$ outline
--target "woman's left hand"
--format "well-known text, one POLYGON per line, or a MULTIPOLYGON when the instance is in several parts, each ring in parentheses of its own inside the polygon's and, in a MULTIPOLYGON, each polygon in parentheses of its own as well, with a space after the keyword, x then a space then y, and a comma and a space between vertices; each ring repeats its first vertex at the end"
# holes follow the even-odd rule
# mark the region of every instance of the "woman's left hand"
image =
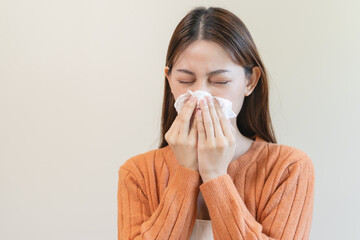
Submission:
POLYGON ((196 117, 198 133, 198 158, 199 172, 204 183, 212 179, 222 175, 227 174, 227 168, 233 157, 235 152, 236 144, 235 128, 231 124, 230 119, 226 119, 224 114, 219 104, 215 98, 210 97, 206 97, 200 101, 200 109, 197 113, 196 117), (212 99, 214 99, 214 103, 212 99))

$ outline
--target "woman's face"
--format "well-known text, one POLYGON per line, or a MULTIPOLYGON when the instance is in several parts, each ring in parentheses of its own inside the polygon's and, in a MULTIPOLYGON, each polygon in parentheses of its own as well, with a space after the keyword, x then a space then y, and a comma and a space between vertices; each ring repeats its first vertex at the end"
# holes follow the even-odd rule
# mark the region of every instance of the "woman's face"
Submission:
POLYGON ((193 43, 180 54, 174 65, 170 77, 168 74, 168 67, 165 67, 165 74, 169 82, 170 87, 175 100, 182 94, 186 93, 188 89, 192 91, 201 90, 209 92, 212 95, 232 101, 232 110, 238 115, 241 109, 243 103, 244 97, 249 95, 255 87, 258 79, 260 77, 258 69, 253 68, 253 76, 246 80, 245 73, 245 69, 231 59, 230 55, 219 45, 213 41, 198 40, 193 43))

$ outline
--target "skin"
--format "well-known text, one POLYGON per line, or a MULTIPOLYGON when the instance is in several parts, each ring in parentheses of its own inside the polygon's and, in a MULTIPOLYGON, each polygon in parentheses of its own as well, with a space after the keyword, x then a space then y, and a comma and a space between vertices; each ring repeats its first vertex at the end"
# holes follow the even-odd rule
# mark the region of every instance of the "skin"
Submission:
MULTIPOLYGON (((192 44, 180 54, 176 62, 174 63, 171 75, 168 75, 168 66, 165 67, 165 75, 168 79, 172 94, 176 100, 182 94, 186 93, 189 88, 191 91, 202 90, 207 91, 212 95, 230 100, 232 103, 232 109, 237 116, 242 108, 243 102, 245 97, 250 95, 256 86, 261 75, 260 67, 255 66, 252 70, 252 75, 248 78, 245 77, 245 69, 240 65, 232 60, 230 56, 221 46, 214 42, 203 40, 198 40, 192 44), (224 69, 229 71, 208 76, 208 73, 220 69, 224 69), (177 69, 185 69, 194 73, 192 74, 180 71, 177 69), (222 82, 229 82, 226 84, 219 84, 222 82)), ((235 160, 248 151, 252 144, 253 140, 242 135, 238 129, 236 123, 236 118, 231 118, 226 120, 217 102, 213 102, 211 97, 205 102, 200 101, 200 110, 195 109, 196 102, 191 104, 188 100, 186 109, 178 114, 190 116, 192 114, 190 123, 191 129, 190 135, 194 136, 194 131, 197 132, 197 154, 198 168, 201 178, 204 183, 222 175, 227 174, 227 168, 230 162, 235 160)), ((197 218, 204 219, 210 219, 204 200, 199 192, 198 205, 198 214, 197 218)), ((175 120, 173 125, 180 125, 179 121, 175 120)))
MULTIPOLYGON (((189 88, 191 91, 202 90, 207 91, 212 95, 227 99, 232 102, 232 110, 238 115, 242 107, 245 96, 249 96, 256 86, 261 74, 259 67, 253 67, 251 75, 248 80, 245 76, 245 69, 240 65, 232 60, 230 56, 221 46, 214 42, 203 40, 198 40, 192 44, 180 54, 176 62, 174 63, 171 75, 168 75, 168 67, 165 67, 165 75, 168 79, 172 94, 176 100, 182 94, 186 93, 189 88), (231 71, 229 72, 216 74, 210 77, 206 74, 217 69, 223 69, 231 71), (176 69, 185 69, 194 73, 194 75, 178 71, 176 69), (230 81, 226 84, 220 84, 215 82, 225 82, 230 81), (185 82, 191 83, 181 83, 178 81, 185 82)), ((236 123, 236 118, 231 118, 230 122, 236 131, 236 146, 234 155, 231 160, 235 160, 249 149, 252 144, 253 140, 242 135, 238 129, 236 123)), ((204 106, 200 102, 200 107, 204 106)))

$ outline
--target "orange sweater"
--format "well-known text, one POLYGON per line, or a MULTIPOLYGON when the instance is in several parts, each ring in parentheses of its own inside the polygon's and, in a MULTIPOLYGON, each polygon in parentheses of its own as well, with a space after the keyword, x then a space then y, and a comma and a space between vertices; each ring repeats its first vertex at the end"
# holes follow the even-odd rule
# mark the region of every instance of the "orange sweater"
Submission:
POLYGON ((169 145, 163 148, 152 150, 135 156, 127 160, 119 169, 118 196, 118 239, 126 240, 131 239, 189 239, 196 219, 198 193, 201 191, 209 212, 212 224, 214 239, 308 239, 311 227, 314 198, 314 168, 311 160, 305 152, 293 147, 279 144, 269 143, 257 136, 250 149, 236 160, 230 163, 226 174, 201 184, 199 172, 183 167, 179 165, 169 145))

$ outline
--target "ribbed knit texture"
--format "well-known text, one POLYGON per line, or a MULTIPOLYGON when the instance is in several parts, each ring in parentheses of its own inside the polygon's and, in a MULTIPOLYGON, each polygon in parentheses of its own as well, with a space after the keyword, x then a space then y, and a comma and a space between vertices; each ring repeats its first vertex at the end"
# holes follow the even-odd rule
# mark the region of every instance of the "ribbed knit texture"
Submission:
POLYGON ((296 148, 280 144, 269 143, 257 136, 249 150, 237 159, 229 164, 226 174, 217 177, 207 182, 200 184, 200 172, 183 167, 179 165, 170 146, 149 151, 135 156, 127 160, 119 169, 118 196, 118 239, 126 240, 131 239, 189 239, 196 219, 198 193, 201 191, 209 212, 212 224, 214 239, 309 239, 311 227, 314 199, 314 168, 311 160, 306 153, 296 148))

